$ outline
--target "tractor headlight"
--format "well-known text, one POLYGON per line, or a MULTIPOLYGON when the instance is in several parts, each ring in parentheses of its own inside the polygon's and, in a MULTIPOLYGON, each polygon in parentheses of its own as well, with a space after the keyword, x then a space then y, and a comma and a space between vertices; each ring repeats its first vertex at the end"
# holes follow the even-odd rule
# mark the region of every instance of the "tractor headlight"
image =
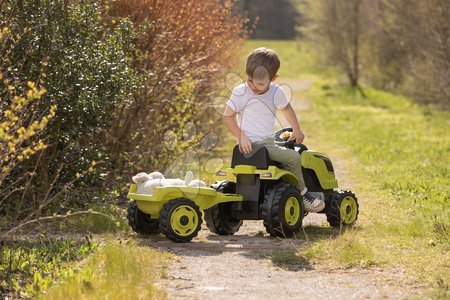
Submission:
POLYGON ((226 176, 227 174, 227 172, 223 170, 219 170, 216 174, 216 176, 226 176))
POLYGON ((272 178, 272 173, 270 172, 264 172, 266 173, 262 173, 261 172, 260 177, 265 178, 272 178))

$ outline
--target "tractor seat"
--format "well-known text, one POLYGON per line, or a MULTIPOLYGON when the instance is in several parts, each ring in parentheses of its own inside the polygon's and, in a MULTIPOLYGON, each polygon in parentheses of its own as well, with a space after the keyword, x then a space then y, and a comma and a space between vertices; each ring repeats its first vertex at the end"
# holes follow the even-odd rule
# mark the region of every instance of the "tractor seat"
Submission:
POLYGON ((263 146, 254 145, 252 146, 260 149, 254 149, 255 152, 250 157, 246 158, 243 153, 239 152, 239 147, 240 146, 236 145, 233 150, 231 166, 233 169, 237 165, 252 165, 259 169, 266 169, 270 166, 275 166, 279 168, 284 168, 280 162, 273 161, 269 156, 267 149, 263 146))

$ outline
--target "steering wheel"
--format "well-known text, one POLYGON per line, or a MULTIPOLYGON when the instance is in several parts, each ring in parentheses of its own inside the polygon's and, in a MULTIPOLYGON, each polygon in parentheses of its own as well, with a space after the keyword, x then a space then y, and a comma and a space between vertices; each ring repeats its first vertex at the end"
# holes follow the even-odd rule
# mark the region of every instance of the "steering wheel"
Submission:
POLYGON ((294 145, 296 145, 296 143, 295 139, 288 141, 290 137, 293 130, 292 131, 292 127, 287 127, 280 130, 275 133, 275 143, 280 146, 288 148, 294 149, 294 145))

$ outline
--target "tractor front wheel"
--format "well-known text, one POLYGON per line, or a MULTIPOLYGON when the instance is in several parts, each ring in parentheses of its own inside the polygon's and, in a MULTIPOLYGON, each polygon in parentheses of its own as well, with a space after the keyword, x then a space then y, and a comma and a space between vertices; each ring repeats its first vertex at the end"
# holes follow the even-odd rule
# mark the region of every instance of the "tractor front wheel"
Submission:
POLYGON ((198 206, 191 200, 183 198, 176 198, 166 203, 162 209, 160 215, 160 228, 161 230, 167 238, 175 242, 189 242, 197 235, 200 229, 202 221, 202 216, 198 206))
POLYGON ((294 236, 298 232, 302 225, 302 220, 304 215, 304 211, 302 198, 296 186, 282 182, 278 182, 273 188, 269 189, 264 198, 263 213, 264 226, 266 227, 266 231, 273 237, 290 238, 294 236))
POLYGON ((330 199, 327 204, 326 212, 327 220, 332 227, 340 228, 341 224, 346 227, 349 227, 354 225, 357 219, 359 212, 359 205, 356 196, 350 191, 346 191, 338 190, 333 193, 330 197, 330 199))

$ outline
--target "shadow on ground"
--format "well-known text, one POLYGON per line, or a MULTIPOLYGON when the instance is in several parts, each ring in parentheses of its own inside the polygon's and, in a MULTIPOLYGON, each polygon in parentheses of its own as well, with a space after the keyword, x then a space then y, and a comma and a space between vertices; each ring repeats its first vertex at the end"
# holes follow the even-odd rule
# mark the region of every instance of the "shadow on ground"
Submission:
POLYGON ((208 256, 219 256, 226 252, 236 252, 245 257, 257 260, 260 259, 268 259, 272 261, 273 265, 289 271, 297 271, 312 270, 313 268, 306 257, 300 255, 298 250, 310 247, 316 242, 326 239, 333 239, 340 235, 340 230, 328 227, 308 224, 299 232, 296 238, 288 239, 277 238, 271 237, 265 233, 264 228, 258 221, 248 221, 244 223, 242 230, 236 234, 231 236, 222 236, 213 234, 205 227, 199 232, 199 236, 195 238, 189 243, 176 243, 167 239, 161 234, 149 236, 138 235, 134 237, 138 240, 139 245, 149 247, 156 248, 162 251, 167 251, 178 255, 195 257, 208 256))

